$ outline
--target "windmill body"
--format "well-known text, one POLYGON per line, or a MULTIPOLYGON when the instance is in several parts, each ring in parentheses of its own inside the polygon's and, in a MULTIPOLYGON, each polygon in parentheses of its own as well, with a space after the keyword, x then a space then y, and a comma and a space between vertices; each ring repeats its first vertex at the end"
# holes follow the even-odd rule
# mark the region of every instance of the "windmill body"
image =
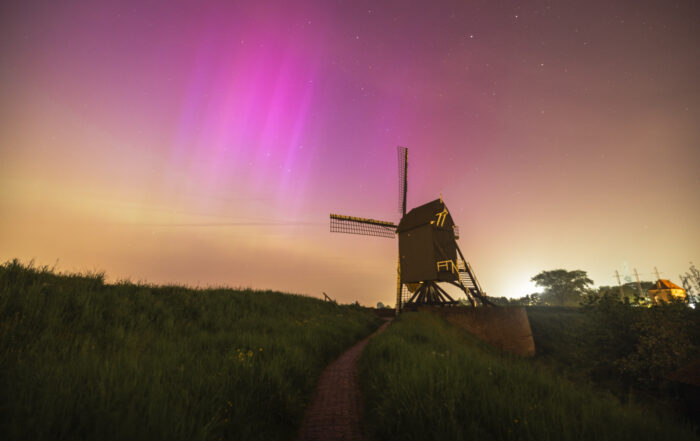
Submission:
POLYGON ((458 273, 449 270, 453 267, 447 263, 438 267, 438 262, 457 262, 457 255, 454 223, 442 200, 435 200, 413 209, 402 218, 398 225, 397 230, 399 241, 399 251, 402 283, 418 283, 429 280, 433 281, 454 282, 458 280, 458 273))
POLYGON ((398 236, 399 242, 398 276, 397 285, 397 311, 412 305, 450 305, 459 304, 437 283, 449 283, 461 289, 474 307, 477 299, 484 305, 491 304, 483 293, 471 267, 464 257, 457 243, 456 226, 442 198, 437 199, 415 208, 406 213, 407 165, 407 149, 399 146, 399 206, 403 215, 398 225, 391 222, 334 214, 330 214, 330 231, 335 232, 391 238, 398 236))

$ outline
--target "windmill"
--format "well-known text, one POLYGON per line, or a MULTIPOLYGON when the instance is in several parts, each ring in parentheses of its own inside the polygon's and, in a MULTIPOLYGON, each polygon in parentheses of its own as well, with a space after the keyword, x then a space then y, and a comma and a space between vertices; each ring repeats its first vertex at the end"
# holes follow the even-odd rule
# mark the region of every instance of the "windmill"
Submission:
POLYGON ((408 149, 398 146, 399 182, 399 210, 402 216, 398 224, 385 221, 334 214, 330 214, 330 231, 334 232, 391 238, 399 237, 399 249, 396 310, 418 305, 453 305, 458 303, 437 283, 448 283, 461 289, 473 306, 477 306, 477 300, 483 305, 492 305, 483 292, 471 266, 466 260, 457 243, 459 237, 458 230, 442 198, 437 199, 406 212, 408 149))

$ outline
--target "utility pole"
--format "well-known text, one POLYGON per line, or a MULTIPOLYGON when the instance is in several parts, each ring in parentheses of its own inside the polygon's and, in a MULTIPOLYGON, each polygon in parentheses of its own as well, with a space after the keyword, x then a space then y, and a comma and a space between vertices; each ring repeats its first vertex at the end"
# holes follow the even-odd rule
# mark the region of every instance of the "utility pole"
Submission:
POLYGON ((619 273, 616 269, 615 271, 615 275, 617 279, 621 299, 624 298, 624 294, 619 273))
POLYGON ((654 269, 656 276, 657 280, 660 280, 660 274, 657 268, 658 267, 654 267, 654 269))
POLYGON ((637 270, 634 267, 634 272, 639 293, 640 299, 646 297, 643 293, 639 277, 637 270))

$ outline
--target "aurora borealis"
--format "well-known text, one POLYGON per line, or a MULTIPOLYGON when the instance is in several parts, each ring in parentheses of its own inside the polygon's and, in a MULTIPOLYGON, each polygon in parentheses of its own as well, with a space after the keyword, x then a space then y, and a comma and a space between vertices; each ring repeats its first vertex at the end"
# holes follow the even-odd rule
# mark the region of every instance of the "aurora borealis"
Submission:
POLYGON ((616 268, 625 277, 634 267, 649 281, 654 267, 675 282, 691 261, 700 263, 700 44, 697 2, 603 1, 554 2, 470 1, 413 2, 323 1, 303 2, 172 2, 168 1, 88 2, 10 1, 0 6, 0 260, 31 259, 66 270, 105 270, 112 281, 124 278, 159 283, 248 286, 319 295, 324 291, 341 302, 393 303, 397 242, 392 240, 331 234, 327 229, 329 212, 398 221, 396 145, 409 147, 409 208, 443 196, 461 232, 460 245, 489 295, 522 296, 535 290, 528 280, 542 269, 584 269, 598 285, 613 285, 616 268))

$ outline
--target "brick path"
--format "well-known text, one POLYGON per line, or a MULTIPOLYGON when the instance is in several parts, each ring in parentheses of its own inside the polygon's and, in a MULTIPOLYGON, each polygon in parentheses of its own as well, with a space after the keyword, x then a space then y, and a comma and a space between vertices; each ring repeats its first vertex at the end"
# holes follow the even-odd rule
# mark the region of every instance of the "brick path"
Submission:
POLYGON ((307 410, 299 434, 298 441, 362 441, 364 437, 360 427, 361 405, 357 371, 357 363, 364 348, 370 339, 389 325, 391 318, 386 320, 375 333, 354 345, 328 366, 324 370, 318 382, 315 398, 307 410))

